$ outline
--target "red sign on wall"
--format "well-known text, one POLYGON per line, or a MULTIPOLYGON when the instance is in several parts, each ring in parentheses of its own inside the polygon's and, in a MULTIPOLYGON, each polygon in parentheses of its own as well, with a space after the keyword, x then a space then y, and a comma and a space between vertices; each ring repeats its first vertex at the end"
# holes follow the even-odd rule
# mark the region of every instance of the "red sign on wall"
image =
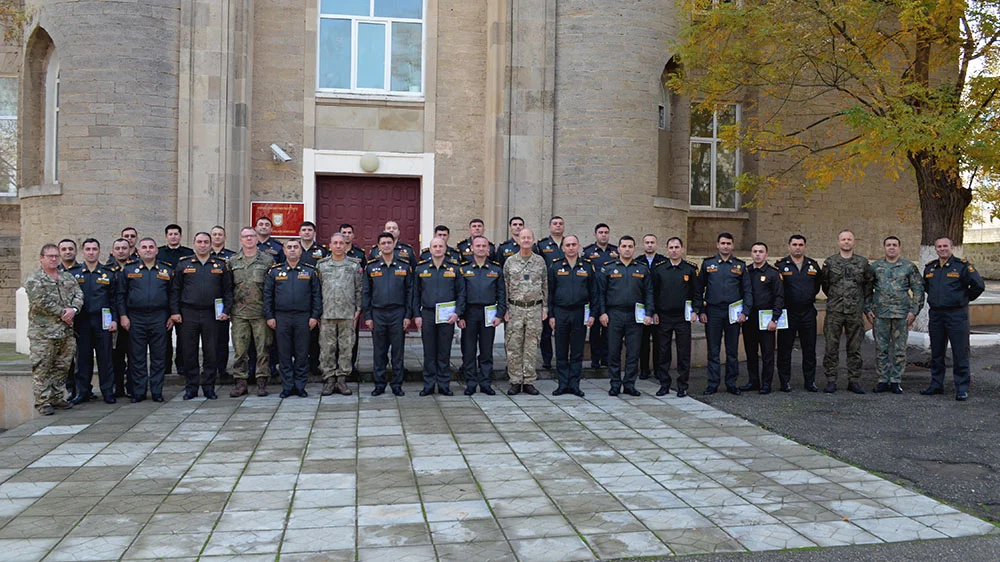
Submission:
POLYGON ((300 224, 304 221, 304 204, 292 202, 251 202, 251 219, 254 225, 259 217, 266 216, 271 219, 273 226, 271 237, 298 237, 300 224))

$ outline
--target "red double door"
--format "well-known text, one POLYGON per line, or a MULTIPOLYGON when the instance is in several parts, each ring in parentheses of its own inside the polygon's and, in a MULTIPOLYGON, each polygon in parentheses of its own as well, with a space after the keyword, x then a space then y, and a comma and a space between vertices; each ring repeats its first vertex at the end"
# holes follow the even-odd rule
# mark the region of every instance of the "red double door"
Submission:
POLYGON ((374 245, 386 222, 392 220, 399 224, 401 241, 410 244, 419 252, 420 212, 420 179, 371 176, 358 177, 350 176, 316 176, 316 220, 318 232, 317 239, 325 245, 329 243, 330 236, 339 229, 341 223, 350 223, 355 229, 355 245, 364 248, 366 252, 374 245))

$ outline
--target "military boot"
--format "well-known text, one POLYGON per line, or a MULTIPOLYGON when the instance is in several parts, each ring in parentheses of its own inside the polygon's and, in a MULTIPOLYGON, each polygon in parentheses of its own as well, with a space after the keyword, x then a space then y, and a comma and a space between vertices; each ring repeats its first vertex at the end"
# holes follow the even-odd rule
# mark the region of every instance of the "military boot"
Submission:
POLYGON ((320 395, 325 396, 329 396, 339 391, 335 388, 335 378, 331 377, 324 380, 324 385, 320 395))
POLYGON ((246 379, 238 379, 235 381, 235 385, 233 389, 230 393, 230 397, 235 398, 246 395, 248 392, 248 387, 246 379))
POLYGON ((257 379, 257 388, 258 386, 257 395, 260 397, 265 397, 269 395, 267 388, 267 378, 260 375, 257 379))
POLYGON ((346 383, 346 376, 337 376, 336 379, 335 388, 336 392, 346 396, 352 395, 352 392, 346 383))

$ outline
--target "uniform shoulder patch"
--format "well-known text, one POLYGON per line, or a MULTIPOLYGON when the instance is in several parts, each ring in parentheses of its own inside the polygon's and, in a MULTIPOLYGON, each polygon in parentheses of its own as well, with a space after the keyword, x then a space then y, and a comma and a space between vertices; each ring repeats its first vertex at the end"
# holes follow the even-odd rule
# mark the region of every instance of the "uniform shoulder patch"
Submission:
POLYGON ((187 260, 189 261, 194 259, 196 257, 193 255, 187 255, 189 256, 185 256, 181 257, 179 261, 183 261, 187 260))
POLYGON ((430 251, 430 248, 428 247, 426 247, 421 249, 421 253, 428 252, 430 251))
POLYGON ((935 259, 934 260, 928 261, 925 265, 925 267, 930 266, 931 266, 936 262, 939 260, 935 259))
POLYGON ((300 265, 307 267, 311 269, 315 269, 315 266, 309 263, 304 262, 300 262, 300 265))
POLYGON ((269 270, 281 267, 282 264, 274 264, 270 266, 269 270))

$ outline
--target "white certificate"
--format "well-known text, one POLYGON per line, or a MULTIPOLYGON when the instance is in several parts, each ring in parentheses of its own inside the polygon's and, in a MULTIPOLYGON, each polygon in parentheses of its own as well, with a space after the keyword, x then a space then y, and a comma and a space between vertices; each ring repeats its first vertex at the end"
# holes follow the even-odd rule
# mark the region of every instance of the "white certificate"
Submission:
POLYGON ((684 316, 685 321, 690 322, 694 313, 693 312, 693 302, 689 300, 685 301, 685 305, 684 316))
POLYGON ((640 324, 644 323, 646 316, 646 312, 644 304, 640 303, 636 303, 635 308, 635 321, 640 324))
POLYGON ((584 310, 584 325, 586 325, 590 318, 591 317, 590 306, 589 304, 586 304, 584 310))
POLYGON ((106 331, 110 329, 110 326, 113 320, 110 308, 102 308, 102 329, 106 331))
POLYGON ((492 324, 493 320, 497 317, 498 309, 498 305, 488 305, 484 307, 485 315, 485 324, 492 324))
POLYGON ((437 303, 435 306, 435 312, 436 324, 446 324, 450 316, 455 313, 456 307, 456 301, 448 301, 450 302, 437 303))
POLYGON ((216 320, 221 320, 221 317, 224 312, 224 306, 223 299, 218 298, 214 300, 215 310, 215 316, 216 320))
MULTIPOLYGON (((768 324, 772 321, 773 314, 772 310, 759 310, 759 329, 766 332, 768 324)), ((788 314, 784 314, 777 320, 777 329, 788 329, 788 314)))
POLYGON ((743 313, 743 301, 742 299, 738 301, 729 305, 729 324, 736 324, 739 320, 739 315, 743 313))

